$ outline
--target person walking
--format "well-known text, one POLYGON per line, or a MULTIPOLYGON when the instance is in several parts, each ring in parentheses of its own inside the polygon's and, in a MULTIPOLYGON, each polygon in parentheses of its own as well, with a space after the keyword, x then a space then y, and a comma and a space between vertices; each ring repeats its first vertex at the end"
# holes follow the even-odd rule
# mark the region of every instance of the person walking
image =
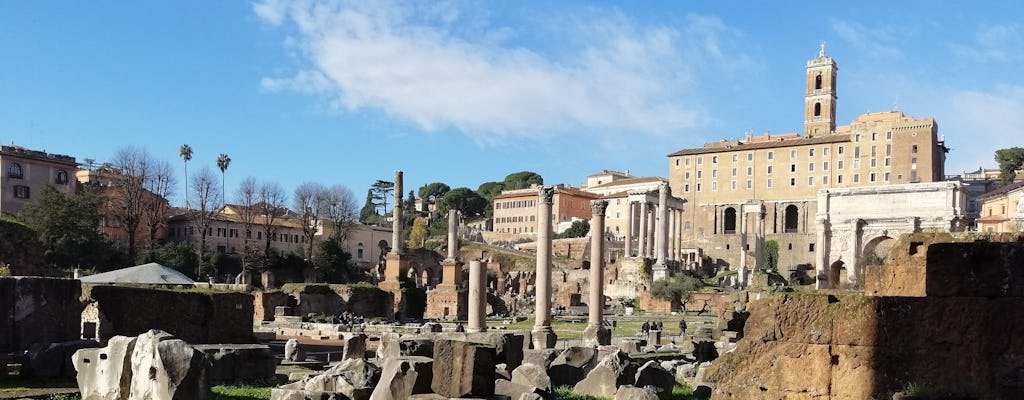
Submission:
POLYGON ((680 335, 681 336, 685 335, 687 328, 687 323, 685 319, 680 319, 679 323, 680 335))

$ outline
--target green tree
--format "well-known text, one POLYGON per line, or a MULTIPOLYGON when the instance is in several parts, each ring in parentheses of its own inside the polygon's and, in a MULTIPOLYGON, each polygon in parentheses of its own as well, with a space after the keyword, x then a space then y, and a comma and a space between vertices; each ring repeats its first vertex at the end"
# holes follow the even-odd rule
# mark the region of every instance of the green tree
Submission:
POLYGON ((323 280, 328 283, 351 283, 365 281, 363 274, 351 264, 351 254, 345 251, 337 241, 328 240, 319 242, 317 255, 313 262, 318 278, 323 280))
POLYGON ((698 278, 688 275, 680 273, 673 278, 655 282, 653 284, 650 293, 652 297, 672 302, 674 306, 685 303, 693 292, 704 286, 703 282, 698 278))
POLYGON ((92 190, 86 190, 78 194, 66 195, 47 185, 31 202, 24 206, 18 215, 18 219, 38 234, 39 239, 44 247, 44 257, 47 263, 54 267, 67 269, 79 267, 106 270, 124 267, 127 262, 122 254, 115 250, 112 243, 99 232, 101 197, 92 190))
POLYGON ((175 243, 171 242, 163 245, 157 248, 154 255, 155 262, 174 269, 194 279, 198 279, 197 273, 199 261, 195 252, 187 243, 181 242, 175 243))
POLYGON ((412 228, 410 231, 407 243, 408 248, 422 248, 427 238, 427 219, 422 217, 416 217, 413 222, 412 228))
POLYGON ((584 220, 578 220, 573 222, 570 227, 563 232, 555 235, 555 238, 574 238, 585 237, 588 233, 590 229, 589 220, 582 219, 584 220))
POLYGON ((527 188, 534 184, 539 185, 543 185, 543 180, 542 176, 534 172, 528 171, 522 171, 507 175, 503 183, 504 190, 513 190, 527 188))
POLYGON ((185 203, 187 209, 189 207, 188 194, 189 191, 187 165, 192 158, 193 154, 193 149, 187 144, 182 144, 179 149, 179 156, 183 159, 184 163, 184 168, 185 176, 184 180, 185 188, 185 203))
POLYGON ((485 216, 490 219, 493 215, 493 201, 496 196, 500 195, 504 188, 504 182, 486 182, 478 186, 477 193, 487 201, 487 204, 485 210, 485 216))
POLYGON ((465 187, 460 187, 447 192, 438 202, 438 210, 440 215, 447 215, 448 211, 452 209, 458 210, 468 219, 483 216, 488 202, 478 194, 470 189, 465 187))
POLYGON ((419 197, 424 200, 424 205, 428 201, 432 203, 435 202, 452 189, 448 185, 441 182, 434 182, 420 187, 418 193, 419 197))
POLYGON ((225 182, 226 172, 232 160, 227 154, 221 153, 216 160, 216 165, 222 173, 222 192, 221 203, 224 204, 226 203, 226 187, 225 182))
POLYGON ((370 191, 372 195, 373 202, 377 207, 381 207, 382 209, 381 215, 387 215, 388 211, 387 207, 388 203, 388 199, 394 191, 394 182, 381 180, 377 180, 371 187, 370 191))
POLYGON ((775 272, 778 270, 779 252, 779 245, 777 241, 773 240, 769 240, 765 242, 765 269, 771 272, 775 272))
POLYGON ((377 212, 377 207, 374 201, 373 189, 368 189, 366 199, 364 206, 360 209, 359 220, 361 224, 368 225, 378 225, 380 220, 380 216, 377 212))
POLYGON ((995 160, 998 164, 1000 169, 1000 182, 1004 185, 1012 183, 1016 176, 1016 171, 1020 169, 1024 164, 1024 148, 1018 147, 1013 147, 995 151, 995 160))

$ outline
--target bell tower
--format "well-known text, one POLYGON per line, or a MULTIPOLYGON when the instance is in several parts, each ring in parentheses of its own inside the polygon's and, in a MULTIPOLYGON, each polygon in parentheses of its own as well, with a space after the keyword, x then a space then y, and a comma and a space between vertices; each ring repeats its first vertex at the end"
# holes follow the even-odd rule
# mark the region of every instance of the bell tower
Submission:
POLYGON ((838 69, 834 60, 825 54, 825 44, 822 42, 818 56, 807 62, 806 73, 805 116, 805 137, 812 137, 826 135, 833 133, 836 126, 836 78, 838 69))

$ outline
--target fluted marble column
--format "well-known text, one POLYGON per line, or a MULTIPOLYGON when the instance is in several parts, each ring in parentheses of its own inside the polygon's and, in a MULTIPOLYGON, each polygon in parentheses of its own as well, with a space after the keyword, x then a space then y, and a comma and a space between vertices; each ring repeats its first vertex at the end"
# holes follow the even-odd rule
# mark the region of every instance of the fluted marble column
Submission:
POLYGON ((536 280, 535 323, 532 333, 534 348, 539 349, 554 348, 557 338, 551 326, 551 291, 552 285, 551 278, 552 224, 552 207, 554 191, 554 187, 543 187, 538 190, 538 213, 537 220, 538 224, 537 233, 538 231, 536 266, 536 280))
POLYGON ((607 200, 593 200, 591 204, 592 214, 591 223, 591 246, 589 280, 589 303, 588 327, 584 330, 583 339, 585 346, 600 345, 609 345, 611 341, 610 331, 602 325, 603 312, 605 303, 603 291, 604 283, 604 231, 606 211, 608 204, 607 200))
POLYGON ((637 253, 638 257, 646 257, 648 226, 648 214, 649 216, 648 203, 644 201, 640 203, 639 210, 640 208, 638 240, 637 253))
POLYGON ((486 284, 486 263, 483 263, 479 260, 471 260, 469 266, 469 298, 468 323, 466 328, 467 332, 481 332, 486 331, 485 316, 486 295, 487 291, 486 284))

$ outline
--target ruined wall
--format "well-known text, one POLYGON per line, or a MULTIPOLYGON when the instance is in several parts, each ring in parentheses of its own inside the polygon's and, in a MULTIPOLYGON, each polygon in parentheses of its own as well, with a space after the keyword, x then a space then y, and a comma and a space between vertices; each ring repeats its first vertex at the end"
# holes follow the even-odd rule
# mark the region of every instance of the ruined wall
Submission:
POLYGON ((392 303, 391 293, 372 286, 352 285, 322 284, 324 285, 286 285, 281 289, 297 301, 293 311, 298 315, 303 316, 311 313, 316 314, 337 315, 347 311, 365 317, 387 317, 392 303))
POLYGON ((274 320, 275 310, 276 306, 288 306, 290 296, 283 292, 277 291, 265 292, 257 291, 252 293, 254 302, 254 321, 270 321, 274 320))
POLYGON ((30 277, 0 277, 0 353, 24 351, 33 343, 50 343, 74 340, 79 338, 79 334, 82 305, 79 299, 81 284, 79 280, 30 277))
POLYGON ((250 294, 229 292, 195 292, 112 286, 93 286, 85 285, 81 296, 85 303, 95 302, 99 312, 99 337, 102 342, 116 335, 136 336, 151 329, 163 330, 189 343, 203 344, 224 343, 253 343, 253 298, 250 294))
POLYGON ((1009 316, 1024 316, 1024 298, 965 298, 834 296, 815 293, 811 295, 783 295, 751 303, 743 340, 738 343, 737 349, 714 362, 705 373, 705 379, 715 383, 713 399, 851 399, 886 398, 910 384, 931 388, 940 388, 954 383, 973 387, 987 399, 1012 399, 1015 394, 1024 393, 1024 341, 1024 325, 1009 316))

